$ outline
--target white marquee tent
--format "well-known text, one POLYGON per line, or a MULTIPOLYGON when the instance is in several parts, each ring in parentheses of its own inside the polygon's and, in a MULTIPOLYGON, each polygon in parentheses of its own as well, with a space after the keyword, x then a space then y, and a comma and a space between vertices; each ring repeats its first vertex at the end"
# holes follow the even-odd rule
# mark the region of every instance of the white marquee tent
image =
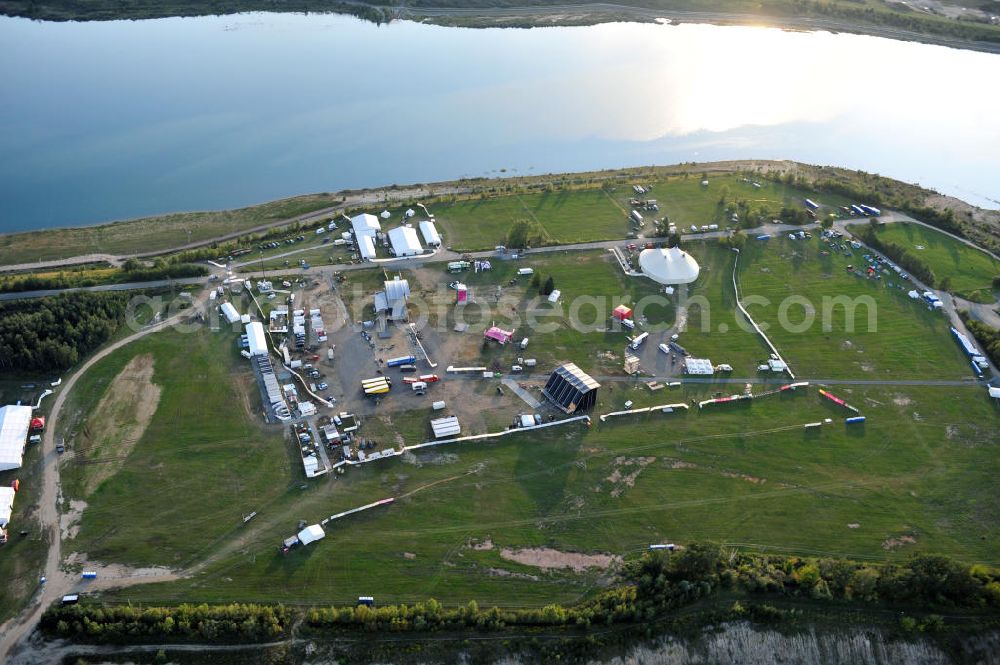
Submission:
POLYGON ((419 227, 423 236, 425 244, 430 247, 440 247, 442 243, 441 238, 437 230, 435 224, 431 221, 425 220, 419 222, 419 227))
POLYGON ((31 406, 9 405, 0 408, 0 471, 21 468, 23 454, 32 414, 31 406))
POLYGON ((302 545, 307 545, 313 542, 321 539, 325 537, 325 532, 319 524, 313 524, 305 528, 296 535, 302 545))
POLYGON ((356 237, 367 236, 374 236, 381 231, 381 224, 376 216, 368 213, 363 213, 351 218, 351 222, 354 233, 356 237))
POLYGON ((9 522, 12 514, 12 509, 16 492, 12 487, 0 487, 0 528, 5 528, 9 522))
POLYGON ((262 323, 255 321, 246 325, 246 330, 248 345, 248 350, 251 356, 260 355, 268 355, 267 346, 264 329, 262 323))
POLYGON ((677 247, 661 249, 647 249, 642 251, 639 256, 639 264, 643 274, 661 284, 686 284, 696 281, 701 268, 692 256, 677 247))
POLYGON ((414 256, 422 253, 423 249, 419 241, 416 231, 411 227, 399 227, 393 229, 388 232, 389 239, 396 256, 399 257, 414 256))

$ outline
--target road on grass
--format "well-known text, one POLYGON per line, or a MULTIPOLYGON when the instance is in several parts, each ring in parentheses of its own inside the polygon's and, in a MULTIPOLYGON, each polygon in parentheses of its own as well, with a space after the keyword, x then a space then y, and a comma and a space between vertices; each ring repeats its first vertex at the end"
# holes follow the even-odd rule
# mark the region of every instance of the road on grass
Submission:
MULTIPOLYGON (((47 583, 41 586, 27 607, 17 616, 0 626, 0 663, 5 663, 13 648, 37 623, 41 615, 50 604, 67 593, 71 593, 77 582, 76 575, 61 570, 61 539, 60 516, 58 508, 59 494, 59 456, 55 449, 55 434, 59 428, 62 409, 76 382, 95 364, 113 352, 147 335, 164 329, 199 311, 208 295, 203 295, 190 310, 186 310, 112 343, 96 353, 79 367, 58 389, 42 440, 42 489, 39 501, 39 521, 43 529, 47 529, 49 545, 44 571, 47 583)), ((128 583, 127 578, 115 580, 119 586, 128 583)), ((146 575, 138 580, 142 582, 154 581, 146 575)))

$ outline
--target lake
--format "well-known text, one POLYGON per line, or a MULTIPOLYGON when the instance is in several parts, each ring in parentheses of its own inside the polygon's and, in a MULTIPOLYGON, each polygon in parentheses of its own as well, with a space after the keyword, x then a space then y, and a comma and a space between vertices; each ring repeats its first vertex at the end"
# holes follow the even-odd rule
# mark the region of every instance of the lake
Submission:
POLYGON ((765 28, 619 23, 585 27, 472 30, 401 22, 378 26, 342 15, 250 15, 97 23, 45 23, 0 18, 0 231, 81 224, 181 210, 229 208, 301 193, 478 176, 526 174, 739 158, 782 158, 867 170, 928 186, 986 207, 1000 207, 1000 56, 862 36, 787 32, 765 28))

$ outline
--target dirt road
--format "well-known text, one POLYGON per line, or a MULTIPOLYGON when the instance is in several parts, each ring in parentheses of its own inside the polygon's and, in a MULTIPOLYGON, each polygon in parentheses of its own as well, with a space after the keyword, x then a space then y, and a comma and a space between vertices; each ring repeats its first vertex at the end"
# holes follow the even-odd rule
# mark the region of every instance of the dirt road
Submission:
MULTIPOLYGON (((207 292, 196 301, 193 307, 112 343, 95 354, 79 367, 62 385, 55 399, 42 440, 42 489, 39 507, 39 520, 48 533, 49 547, 44 572, 47 582, 36 594, 26 609, 0 627, 0 662, 6 662, 12 649, 37 623, 44 610, 55 600, 72 591, 77 583, 77 577, 60 569, 62 558, 59 505, 60 486, 59 482, 58 455, 55 450, 55 434, 59 427, 62 409, 76 382, 95 364, 113 352, 147 335, 164 329, 190 316, 202 308, 207 297, 207 292)), ((164 581, 172 577, 168 574, 158 575, 155 580, 148 574, 136 576, 136 582, 164 581)), ((113 581, 115 585, 121 586, 129 584, 129 578, 119 571, 119 577, 113 581)))

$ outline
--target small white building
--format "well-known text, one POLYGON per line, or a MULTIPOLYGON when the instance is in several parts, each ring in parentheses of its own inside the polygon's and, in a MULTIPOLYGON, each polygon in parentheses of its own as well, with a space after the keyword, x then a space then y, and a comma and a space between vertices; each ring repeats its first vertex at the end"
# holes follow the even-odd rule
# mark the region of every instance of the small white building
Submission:
POLYGON ((264 328, 261 322, 254 321, 246 325, 246 333, 248 345, 248 351, 251 356, 263 355, 267 355, 268 351, 264 328))
POLYGON ((311 402, 302 401, 298 403, 298 409, 300 417, 307 417, 315 415, 317 412, 316 406, 311 402))
POLYGON ((416 256, 424 252, 419 240, 416 231, 411 227, 398 227, 389 231, 388 236, 396 257, 416 256))
POLYGON ((221 305, 220 310, 227 322, 231 324, 238 322, 240 319, 240 315, 230 301, 221 305))
POLYGON ((442 243, 441 238, 435 226, 434 222, 426 220, 419 222, 419 227, 424 239, 424 243, 429 247, 440 247, 442 243))
POLYGON ((360 235, 357 237, 359 253, 363 261, 373 261, 376 257, 376 252, 373 237, 366 235, 360 235))

